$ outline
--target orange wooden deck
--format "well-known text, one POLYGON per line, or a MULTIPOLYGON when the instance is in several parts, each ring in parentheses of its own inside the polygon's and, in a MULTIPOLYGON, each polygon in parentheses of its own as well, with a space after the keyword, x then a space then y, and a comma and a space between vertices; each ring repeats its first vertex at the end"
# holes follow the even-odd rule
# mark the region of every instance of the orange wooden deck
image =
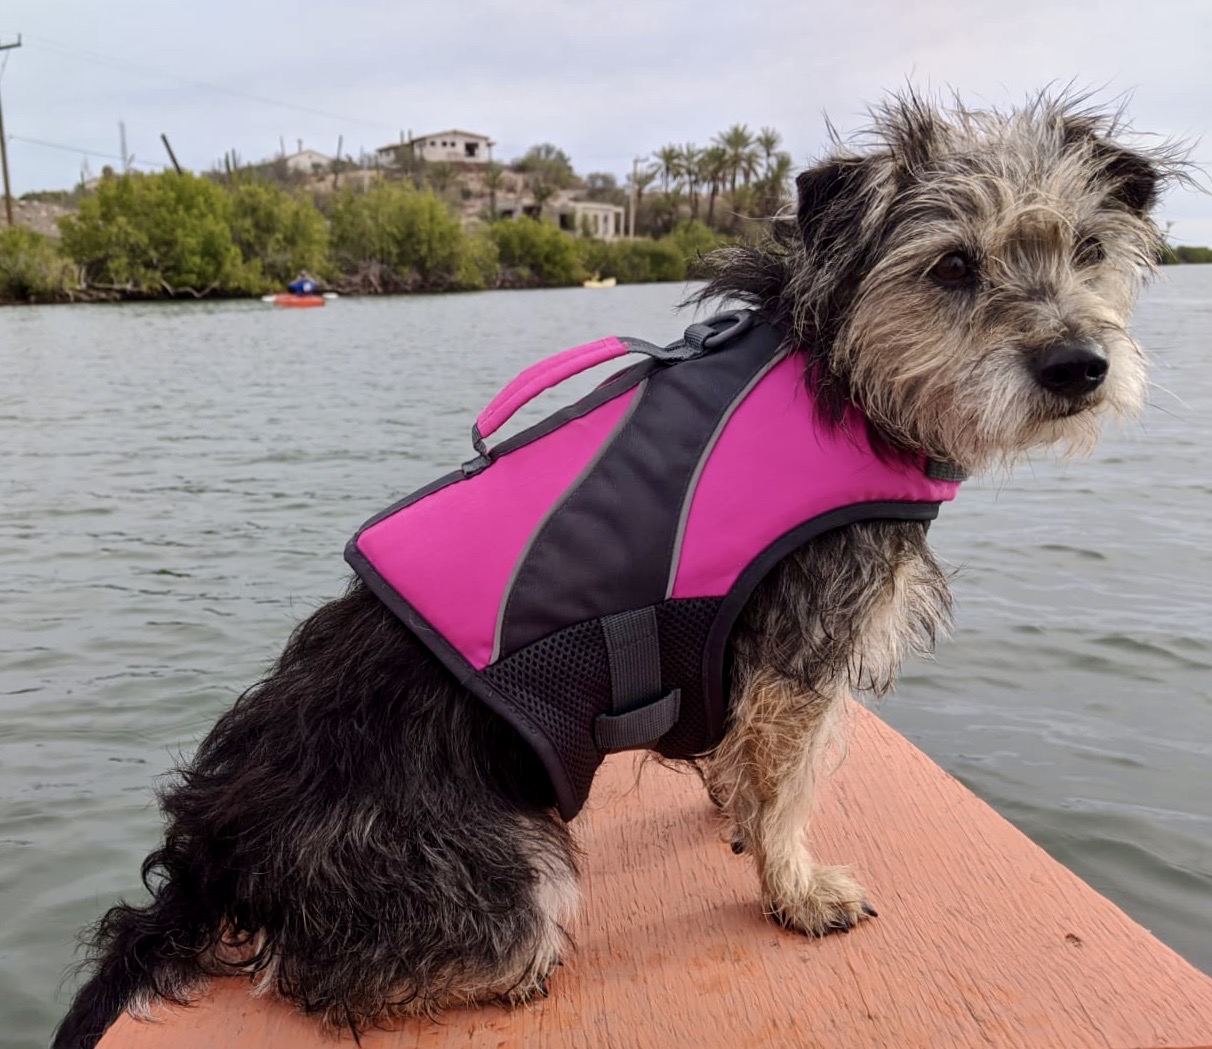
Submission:
MULTIPOLYGON (((874 716, 859 710, 849 757, 823 790, 813 835, 820 860, 854 864, 881 916, 848 935, 813 940, 777 929, 761 918, 750 861, 733 856, 696 778, 648 763, 641 770, 631 755, 612 759, 599 777, 587 814, 577 821, 586 853, 585 906, 576 933, 578 949, 552 981, 550 998, 512 1011, 496 1007, 461 1011, 362 1038, 366 1049, 465 1047, 574 1049, 693 1046, 698 1049, 753 1047, 1074 1049, 1212 1047, 1212 982, 1061 866, 874 716)), ((102 1042, 103 1049, 209 1049, 220 1046, 311 1049, 353 1042, 321 1037, 312 1023, 276 1001, 249 998, 244 984, 228 980, 191 1010, 164 1010, 162 1023, 120 1019, 102 1042)))

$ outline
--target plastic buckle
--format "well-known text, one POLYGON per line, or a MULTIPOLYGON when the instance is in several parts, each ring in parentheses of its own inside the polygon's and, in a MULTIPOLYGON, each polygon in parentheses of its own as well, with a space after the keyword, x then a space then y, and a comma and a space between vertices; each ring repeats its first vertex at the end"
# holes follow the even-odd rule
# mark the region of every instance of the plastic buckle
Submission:
POLYGON ((747 331, 752 326, 754 318, 754 311, 731 311, 717 315, 709 320, 708 324, 714 327, 722 322, 728 322, 728 326, 704 339, 703 344, 704 349, 714 349, 725 342, 730 341, 747 331))
POLYGON ((487 455, 478 455, 478 456, 461 464, 460 469, 465 479, 473 477, 481 472, 492 464, 492 459, 487 455))
POLYGON ((698 350, 705 351, 713 350, 742 334, 752 326, 754 318, 753 311, 729 311, 714 316, 703 322, 698 322, 689 326, 684 333, 683 341, 698 350))

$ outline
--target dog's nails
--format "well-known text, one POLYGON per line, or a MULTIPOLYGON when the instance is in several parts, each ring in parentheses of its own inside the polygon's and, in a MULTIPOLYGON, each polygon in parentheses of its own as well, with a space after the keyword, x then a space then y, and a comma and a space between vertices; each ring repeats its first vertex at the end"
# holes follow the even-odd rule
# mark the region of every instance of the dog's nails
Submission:
POLYGON ((868 903, 864 902, 862 905, 863 912, 870 917, 878 917, 878 912, 868 903))
POLYGON ((731 841, 730 846, 733 853, 737 855, 745 854, 746 846, 744 841, 739 839, 735 839, 731 841))

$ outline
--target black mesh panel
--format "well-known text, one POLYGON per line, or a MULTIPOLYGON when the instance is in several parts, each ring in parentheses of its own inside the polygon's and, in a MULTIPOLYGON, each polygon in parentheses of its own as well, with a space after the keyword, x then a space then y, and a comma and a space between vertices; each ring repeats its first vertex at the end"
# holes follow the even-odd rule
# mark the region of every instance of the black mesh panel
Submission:
MULTIPOLYGON (((592 779, 603 757, 593 744, 593 722, 598 713, 610 712, 611 685, 607 651, 601 625, 595 620, 559 630, 485 669, 481 674, 548 738, 559 755, 576 798, 578 808, 588 794, 592 779)), ((662 691, 682 688, 681 717, 656 748, 666 757, 689 757, 718 741, 711 738, 703 698, 703 650, 707 635, 721 603, 719 598, 668 601, 656 606, 661 648, 662 691)))
POLYGON ((481 672, 488 681, 509 699, 551 742, 561 759, 575 794, 583 802, 601 759, 592 742, 592 722, 597 713, 610 709, 610 677, 606 646, 600 623, 596 620, 563 629, 530 645, 481 672))

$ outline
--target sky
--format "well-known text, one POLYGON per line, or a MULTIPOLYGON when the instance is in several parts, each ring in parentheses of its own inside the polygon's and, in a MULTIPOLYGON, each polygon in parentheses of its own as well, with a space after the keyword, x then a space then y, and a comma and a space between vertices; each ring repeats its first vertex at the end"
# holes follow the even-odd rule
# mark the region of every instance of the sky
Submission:
MULTIPOLYGON (((608 171, 622 179, 637 159, 670 142, 703 144, 733 123, 777 128, 798 169, 826 149, 826 117, 844 134, 862 129, 866 106, 909 83, 922 90, 955 91, 969 105, 1009 106, 1048 85, 1076 85, 1112 106, 1127 95, 1130 122, 1138 132, 1187 140, 1195 164, 1212 169, 1212 0, 1100 0, 1096 2, 889 0, 694 0, 331 0, 174 2, 165 0, 0 0, 0 45, 22 36, 22 48, 0 53, 0 90, 14 194, 78 183, 85 158, 95 175, 105 163, 120 167, 120 121, 137 168, 152 170, 168 162, 159 135, 165 132, 183 166, 204 171, 234 149, 243 162, 259 160, 298 146, 354 155, 417 134, 457 127, 491 136, 496 159, 508 161, 538 142, 552 142, 569 153, 577 172, 608 171)), ((1212 244, 1212 195, 1182 188, 1165 199, 1161 214, 1177 243, 1212 244)))

